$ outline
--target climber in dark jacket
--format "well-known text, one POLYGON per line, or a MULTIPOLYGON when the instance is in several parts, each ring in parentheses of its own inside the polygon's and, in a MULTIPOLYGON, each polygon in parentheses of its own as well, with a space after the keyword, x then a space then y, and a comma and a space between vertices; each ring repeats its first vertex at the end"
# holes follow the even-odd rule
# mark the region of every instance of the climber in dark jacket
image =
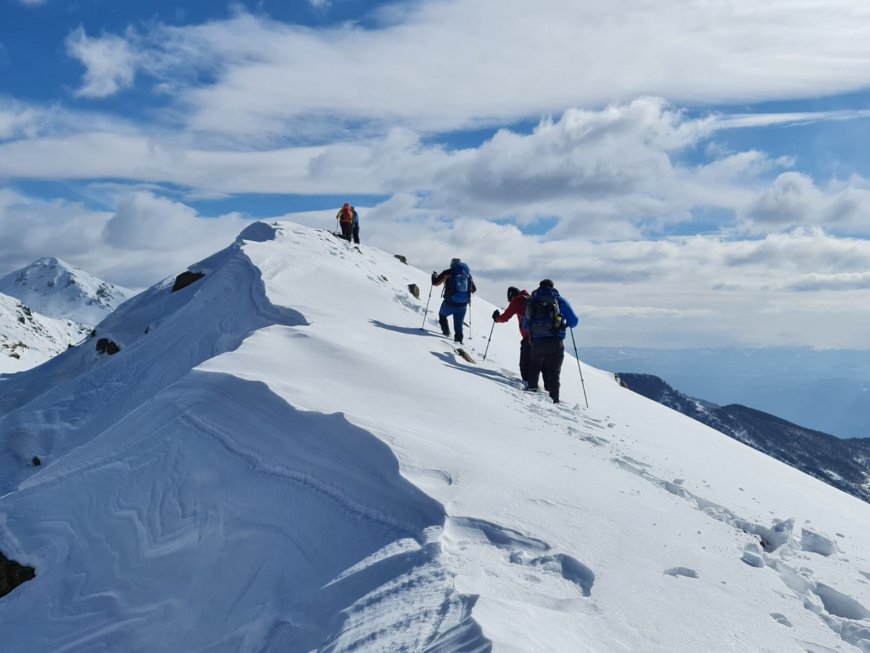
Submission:
POLYGON ((579 319, 568 302, 560 296, 551 280, 545 278, 530 296, 522 327, 529 333, 531 344, 528 390, 533 392, 538 390, 539 375, 543 375, 544 386, 554 403, 559 403, 560 374, 564 356, 564 340, 567 329, 576 327, 579 323, 579 319))

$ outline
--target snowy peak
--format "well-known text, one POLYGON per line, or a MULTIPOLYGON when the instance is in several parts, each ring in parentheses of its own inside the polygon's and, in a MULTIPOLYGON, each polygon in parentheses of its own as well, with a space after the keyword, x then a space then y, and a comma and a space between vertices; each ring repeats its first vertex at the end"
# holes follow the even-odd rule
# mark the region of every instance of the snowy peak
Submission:
POLYGON ((22 371, 36 366, 56 355, 82 340, 90 328, 69 320, 57 320, 35 312, 15 298, 0 293, 0 374, 22 371))
POLYGON ((33 310, 55 319, 67 319, 93 327, 133 294, 130 290, 102 280, 72 265, 54 257, 39 258, 28 266, 0 278, 0 292, 18 299, 33 310))

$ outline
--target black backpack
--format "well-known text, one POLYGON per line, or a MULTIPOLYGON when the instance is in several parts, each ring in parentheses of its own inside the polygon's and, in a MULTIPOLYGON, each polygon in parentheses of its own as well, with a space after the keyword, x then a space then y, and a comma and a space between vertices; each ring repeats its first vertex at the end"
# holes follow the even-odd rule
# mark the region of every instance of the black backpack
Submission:
POLYGON ((559 306, 559 293, 554 288, 540 287, 532 293, 527 304, 526 315, 528 322, 528 332, 532 338, 557 336, 565 324, 559 306))

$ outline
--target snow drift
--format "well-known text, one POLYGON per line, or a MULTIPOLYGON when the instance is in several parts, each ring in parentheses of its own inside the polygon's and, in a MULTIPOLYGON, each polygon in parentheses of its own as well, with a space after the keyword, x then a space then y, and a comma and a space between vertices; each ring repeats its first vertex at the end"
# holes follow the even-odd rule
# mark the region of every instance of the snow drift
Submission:
POLYGON ((35 369, 4 379, 0 400, 0 553, 36 569, 36 577, 0 599, 3 650, 52 651, 565 651, 870 651, 870 518, 870 506, 623 388, 608 373, 582 366, 591 407, 584 409, 576 360, 566 357, 561 406, 520 390, 515 371, 519 338, 514 325, 497 325, 485 363, 481 361, 493 305, 475 298, 468 346, 480 364, 468 364, 434 331, 436 299, 421 331, 425 303, 409 294, 408 284, 428 288, 428 275, 375 248, 356 248, 324 232, 286 223, 256 223, 227 249, 190 268, 204 276, 174 293, 170 278, 122 305, 101 324, 97 334, 119 346, 114 356, 98 352, 94 338, 35 369))

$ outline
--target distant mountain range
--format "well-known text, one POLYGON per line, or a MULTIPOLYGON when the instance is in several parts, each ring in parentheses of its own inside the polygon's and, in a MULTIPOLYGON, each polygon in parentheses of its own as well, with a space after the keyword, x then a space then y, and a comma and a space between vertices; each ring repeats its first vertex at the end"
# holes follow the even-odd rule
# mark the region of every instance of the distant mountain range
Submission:
POLYGON ((56 258, 42 258, 30 265, 0 278, 0 373, 14 373, 35 367, 81 341, 93 327, 133 294, 130 290, 111 284, 56 258))
POLYGON ((109 283, 57 258, 40 258, 26 267, 8 274, 0 279, 0 293, 16 298, 31 309, 51 318, 70 320, 93 327, 133 294, 131 290, 109 283))
POLYGON ((658 376, 646 374, 620 373, 619 377, 631 390, 669 407, 829 484, 870 503, 870 438, 856 439, 841 439, 825 433, 803 427, 767 413, 737 404, 721 406, 679 392, 658 376))
POLYGON ((582 350, 583 359, 597 367, 614 372, 618 370, 657 375, 692 396, 705 398, 719 405, 741 404, 838 437, 870 438, 870 350, 816 349, 805 347, 740 347, 673 349, 590 347, 582 350))

